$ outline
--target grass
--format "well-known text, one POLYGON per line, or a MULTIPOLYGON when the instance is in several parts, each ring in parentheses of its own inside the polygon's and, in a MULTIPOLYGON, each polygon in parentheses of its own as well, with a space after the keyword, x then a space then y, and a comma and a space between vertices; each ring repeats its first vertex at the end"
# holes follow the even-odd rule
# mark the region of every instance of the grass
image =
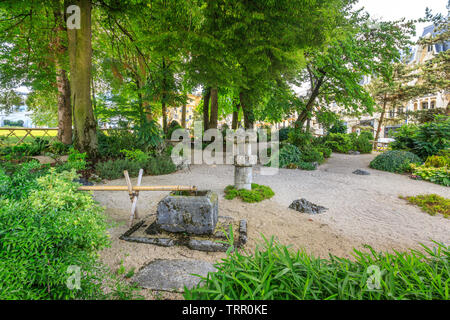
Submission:
POLYGON ((440 214, 447 218, 449 217, 450 213, 450 200, 435 194, 430 194, 426 195, 420 195, 413 197, 404 197, 400 196, 400 198, 406 200, 410 203, 418 206, 424 211, 429 214, 433 216, 440 214))
MULTIPOLYGON (((5 137, 10 134, 10 130, 0 130, 0 145, 12 145, 17 143, 21 138, 27 134, 25 130, 30 128, 11 128, 14 132, 17 137, 13 135, 8 137, 5 137)), ((22 141, 28 143, 32 142, 37 138, 45 138, 50 139, 57 136, 57 130, 48 129, 50 130, 47 132, 43 130, 32 130, 31 133, 33 137, 29 135, 22 141)))
POLYGON ((234 186, 230 185, 225 188, 225 198, 228 200, 232 200, 237 197, 248 203, 253 203, 260 202, 264 200, 272 198, 275 194, 271 188, 267 186, 255 184, 252 184, 252 190, 244 190, 246 189, 237 190, 234 186))
POLYGON ((185 288, 184 298, 190 300, 311 300, 407 300, 446 300, 450 299, 449 280, 450 271, 448 261, 450 254, 449 247, 439 243, 434 249, 423 246, 423 251, 415 250, 405 253, 378 253, 368 246, 369 252, 354 251, 354 260, 339 258, 331 255, 328 259, 317 258, 302 251, 293 252, 287 247, 264 238, 265 244, 262 250, 258 247, 253 254, 242 254, 237 250, 229 250, 226 258, 216 265, 218 272, 211 273, 192 289, 185 288))

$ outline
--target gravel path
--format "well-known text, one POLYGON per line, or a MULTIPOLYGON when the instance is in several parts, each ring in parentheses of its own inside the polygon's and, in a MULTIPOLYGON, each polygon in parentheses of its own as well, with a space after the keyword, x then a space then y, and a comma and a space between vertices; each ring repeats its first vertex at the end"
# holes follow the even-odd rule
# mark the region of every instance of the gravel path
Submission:
MULTIPOLYGON (((196 165, 187 170, 164 176, 148 176, 143 178, 142 185, 194 185, 202 189, 211 189, 219 194, 219 215, 248 220, 249 241, 245 248, 252 250, 262 242, 261 234, 267 237, 274 236, 280 243, 291 246, 295 249, 303 249, 317 256, 326 256, 331 253, 340 256, 350 257, 354 248, 362 249, 365 243, 379 250, 406 250, 410 248, 419 248, 419 243, 430 245, 432 240, 450 244, 450 220, 439 216, 430 216, 414 206, 408 204, 398 197, 434 193, 450 198, 450 189, 445 187, 421 181, 415 181, 406 176, 369 169, 368 165, 375 155, 347 155, 335 154, 316 171, 306 171, 281 169, 276 176, 263 176, 259 174, 259 168, 254 169, 254 182, 270 186, 275 192, 275 198, 256 204, 247 204, 237 200, 229 201, 224 198, 223 188, 233 183, 234 167, 227 165, 216 166, 196 165), (287 209, 291 202, 300 198, 305 198, 311 202, 330 208, 327 212, 321 215, 311 216, 287 209), (361 176, 352 174, 357 168, 371 172, 371 176, 361 176)), ((106 209, 105 213, 117 224, 111 229, 112 247, 102 251, 102 259, 112 267, 118 267, 122 260, 127 269, 134 267, 138 269, 154 259, 195 259, 213 262, 225 257, 223 253, 206 253, 194 251, 181 247, 165 248, 149 245, 125 242, 117 238, 128 229, 126 225, 129 216, 130 202, 126 192, 96 192, 94 196, 106 209)), ((158 203, 168 192, 141 192, 138 205, 141 215, 155 213, 158 203)), ((125 185, 124 179, 107 182, 108 185, 125 185)), ((132 179, 134 185, 137 179, 132 179)))

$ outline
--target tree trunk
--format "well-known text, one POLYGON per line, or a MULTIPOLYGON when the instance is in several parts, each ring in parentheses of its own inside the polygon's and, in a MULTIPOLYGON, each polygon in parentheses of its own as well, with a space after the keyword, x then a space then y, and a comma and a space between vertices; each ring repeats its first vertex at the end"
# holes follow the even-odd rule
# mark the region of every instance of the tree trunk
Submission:
POLYGON ((387 95, 385 94, 383 103, 383 107, 377 129, 376 134, 374 141, 374 149, 376 149, 377 143, 380 137, 380 134, 382 126, 385 116, 387 104, 387 95))
POLYGON ((186 108, 187 108, 185 104, 182 107, 182 112, 181 125, 185 130, 186 128, 186 108))
POLYGON ((57 136, 59 141, 65 144, 72 144, 72 117, 70 84, 67 75, 66 68, 64 67, 63 58, 67 53, 67 49, 64 43, 64 32, 66 32, 64 25, 64 11, 62 6, 60 0, 53 0, 53 11, 55 22, 55 28, 53 29, 54 39, 52 46, 54 55, 56 74, 56 83, 58 91, 58 134, 57 136))
POLYGON ((232 119, 232 128, 233 130, 237 130, 238 128, 239 116, 240 106, 239 101, 237 98, 236 101, 234 101, 235 106, 234 107, 232 119))
POLYGON ((76 0, 69 3, 80 6, 81 18, 80 16, 81 25, 81 29, 68 29, 70 70, 71 95, 74 115, 75 143, 76 149, 81 152, 86 152, 90 158, 95 158, 98 152, 97 135, 97 124, 94 118, 92 106, 90 85, 91 85, 92 62, 91 25, 91 9, 92 5, 91 0, 76 0))
POLYGON ((321 87, 324 81, 324 76, 322 76, 322 77, 318 79, 313 88, 310 97, 306 105, 304 111, 303 109, 295 123, 295 128, 299 129, 303 129, 305 122, 308 120, 309 116, 310 118, 309 113, 313 111, 315 101, 319 94, 320 90, 321 87))
POLYGON ((208 87, 204 89, 203 100, 203 117, 204 131, 208 130, 209 128, 209 104, 211 96, 211 89, 212 88, 208 87))
POLYGON ((253 108, 248 104, 247 97, 247 93, 241 91, 239 97, 240 95, 240 104, 242 108, 244 117, 244 123, 245 129, 253 129, 254 127, 254 117, 253 108))
POLYGON ((218 91, 217 87, 211 89, 211 100, 210 115, 209 128, 212 129, 217 129, 218 125, 218 91))
POLYGON ((162 107, 163 125, 163 130, 166 135, 168 132, 167 113, 166 100, 167 96, 166 95, 167 90, 166 71, 165 73, 166 65, 165 59, 163 56, 162 65, 163 72, 162 91, 162 100, 161 98, 162 103, 162 107))
POLYGON ((58 94, 58 140, 63 143, 68 145, 72 143, 72 112, 70 100, 71 98, 71 94, 69 81, 66 74, 66 71, 59 66, 59 64, 56 64, 57 74, 56 78, 57 82, 58 94))

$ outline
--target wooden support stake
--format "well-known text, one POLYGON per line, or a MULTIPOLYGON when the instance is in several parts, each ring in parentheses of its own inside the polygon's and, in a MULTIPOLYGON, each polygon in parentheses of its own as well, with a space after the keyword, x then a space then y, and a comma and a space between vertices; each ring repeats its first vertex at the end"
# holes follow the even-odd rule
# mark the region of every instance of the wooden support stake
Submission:
MULTIPOLYGON (((129 227, 131 227, 135 218, 139 218, 139 216, 137 208, 137 203, 139 195, 139 191, 137 191, 132 195, 134 195, 132 201, 131 214, 130 216, 129 227)), ((137 186, 140 186, 142 180, 143 172, 144 172, 143 169, 140 169, 137 184, 137 186)))

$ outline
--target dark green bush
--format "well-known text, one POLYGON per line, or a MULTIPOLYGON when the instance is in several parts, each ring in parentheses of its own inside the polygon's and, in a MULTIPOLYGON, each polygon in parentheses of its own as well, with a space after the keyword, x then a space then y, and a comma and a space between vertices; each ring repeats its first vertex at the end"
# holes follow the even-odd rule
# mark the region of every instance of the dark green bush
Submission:
POLYGON ((423 124, 419 126, 411 125, 406 125, 397 130, 394 135, 395 141, 390 144, 390 147, 394 150, 405 150, 413 152, 424 160, 428 157, 433 155, 437 155, 444 150, 448 150, 450 147, 450 117, 446 116, 437 116, 435 121, 423 124))
POLYGON ((329 133, 345 134, 347 131, 347 127, 343 121, 337 120, 331 128, 330 127, 329 133))
POLYGON ((309 147, 309 148, 302 150, 302 155, 301 157, 303 162, 309 163, 316 162, 320 164, 324 162, 324 157, 323 153, 319 151, 319 150, 312 147, 309 147))
POLYGON ((370 163, 370 167, 374 169, 391 172, 398 173, 402 173, 410 171, 410 164, 416 164, 418 165, 422 163, 421 159, 416 155, 412 153, 407 151, 397 150, 392 150, 379 155, 370 163))
POLYGON ((296 129, 290 130, 288 142, 293 145, 297 147, 302 151, 310 148, 313 140, 313 135, 309 132, 304 132, 300 130, 296 129))
POLYGON ((237 197, 241 198, 244 202, 251 203, 261 202, 261 201, 272 198, 275 194, 270 187, 256 184, 252 184, 252 190, 246 190, 244 189, 238 190, 233 186, 227 186, 225 189, 225 199, 231 200, 237 197))
MULTIPOLYGON (((286 144, 275 154, 271 156, 273 157, 278 157, 279 164, 279 168, 286 168, 288 165, 297 163, 302 162, 302 154, 299 149, 295 146, 290 144, 286 144)), ((273 160, 270 161, 268 165, 269 166, 271 165, 273 160)))
POLYGON ((135 149, 139 149, 137 140, 133 133, 128 130, 123 129, 117 130, 109 130, 106 135, 102 130, 97 131, 98 141, 98 149, 99 155, 103 158, 119 158, 124 157, 120 150, 126 149, 131 150, 135 149))
POLYGON ((227 258, 215 265, 219 272, 210 273, 193 289, 185 288, 184 299, 189 300, 449 300, 449 263, 450 251, 448 245, 438 244, 436 249, 423 246, 423 250, 411 250, 410 252, 380 253, 368 247, 368 252, 354 250, 353 259, 341 258, 331 255, 326 259, 314 257, 302 250, 295 252, 287 247, 266 240, 263 248, 257 247, 254 253, 243 253, 239 250, 228 251, 227 258))
POLYGON ((168 126, 166 138, 170 140, 172 136, 173 132, 174 132, 179 129, 183 129, 182 127, 177 121, 173 120, 173 122, 172 120, 168 126))
POLYGON ((292 128, 286 127, 288 128, 281 128, 278 133, 279 133, 279 141, 282 142, 287 141, 289 138, 289 133, 294 129, 292 128))

